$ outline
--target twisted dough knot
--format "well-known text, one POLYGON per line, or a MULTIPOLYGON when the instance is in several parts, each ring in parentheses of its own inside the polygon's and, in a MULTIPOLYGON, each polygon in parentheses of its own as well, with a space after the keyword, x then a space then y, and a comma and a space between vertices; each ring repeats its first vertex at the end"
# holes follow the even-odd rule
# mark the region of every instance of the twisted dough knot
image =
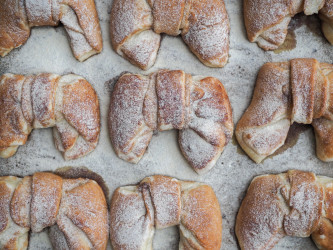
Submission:
POLYGON ((142 69, 147 70, 154 64, 160 44, 161 37, 160 34, 163 33, 174 36, 181 34, 183 39, 190 49, 199 59, 204 64, 211 67, 222 67, 227 63, 229 50, 229 21, 223 0, 174 0, 170 1, 156 0, 114 0, 112 5, 110 22, 111 41, 113 49, 120 55, 124 57, 132 63, 142 69))
POLYGON ((289 21, 290 23, 292 17, 298 13, 303 12, 307 15, 311 15, 319 12, 319 16, 322 21, 322 29, 325 36, 330 43, 333 44, 333 0, 268 0, 244 0, 244 14, 245 24, 247 31, 248 39, 252 42, 257 42, 258 46, 266 50, 275 50, 285 41, 288 29, 289 21))
POLYGON ((179 225, 180 233, 180 238, 179 249, 220 249, 222 237, 222 220, 219 204, 214 192, 210 186, 200 183, 194 182, 180 181, 170 177, 162 176, 152 176, 144 179, 139 185, 122 187, 118 188, 113 195, 111 202, 110 213, 110 234, 112 246, 115 250, 122 249, 152 249, 152 243, 154 231, 154 226, 158 229, 179 225))
POLYGON ((232 111, 226 91, 218 79, 210 77, 191 76, 180 70, 162 70, 147 76, 132 74, 126 74, 120 77, 114 88, 111 98, 109 117, 109 131, 112 144, 118 157, 136 164, 142 157, 152 137, 154 130, 163 131, 173 129, 179 129, 179 144, 184 155, 194 170, 200 173, 206 172, 213 167, 224 148, 232 136, 233 130, 232 111))
POLYGON ((77 60, 82 61, 97 53, 100 53, 102 49, 102 39, 98 16, 95 6, 94 0, 3 0, 1 4, 0 13, 0 54, 2 57, 9 53, 11 50, 20 46, 26 42, 30 34, 30 28, 36 26, 57 26, 61 22, 64 26, 68 34, 73 52, 77 60))
POLYGON ((103 191, 95 181, 87 179, 63 179, 56 175, 49 173, 36 173, 32 176, 27 176, 22 179, 17 177, 12 176, 0 177, 0 249, 27 249, 28 243, 28 231, 41 232, 45 227, 50 227, 49 233, 54 249, 106 249, 108 237, 108 213, 106 200, 103 191))
POLYGON ((253 160, 258 163, 273 153, 284 144, 290 127, 293 122, 308 124, 313 124, 316 137, 317 154, 318 158, 324 161, 333 161, 333 98, 330 97, 333 95, 333 65, 324 63, 320 63, 314 59, 294 59, 289 62, 277 63, 268 63, 263 66, 259 72, 251 104, 250 105, 238 123, 236 129, 236 137, 240 145, 253 160))
POLYGON ((332 249, 333 243, 333 179, 321 176, 316 177, 313 173, 291 170, 286 173, 275 175, 265 175, 257 177, 252 181, 245 197, 238 212, 236 223, 236 234, 240 245, 242 249, 271 249, 282 238, 286 236, 307 237, 311 235, 318 248, 327 250, 332 249))
POLYGON ((53 133, 56 148, 63 153, 65 159, 75 159, 83 156, 94 150, 97 145, 100 129, 100 123, 99 102, 95 91, 89 83, 81 77, 76 75, 72 75, 61 76, 47 73, 43 73, 33 76, 26 76, 9 74, 5 74, 0 77, 0 109, 2 112, 0 119, 0 157, 7 158, 15 154, 19 146, 25 144, 32 129, 53 127, 53 133))

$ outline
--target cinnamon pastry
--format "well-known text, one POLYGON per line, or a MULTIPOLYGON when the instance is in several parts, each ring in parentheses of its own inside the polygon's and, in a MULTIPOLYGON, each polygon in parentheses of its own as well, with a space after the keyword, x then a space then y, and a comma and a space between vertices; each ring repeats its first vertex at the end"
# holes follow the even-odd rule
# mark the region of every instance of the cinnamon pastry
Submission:
POLYGON ((290 127, 293 122, 313 125, 316 137, 317 157, 323 161, 333 161, 333 65, 324 63, 320 63, 314 59, 294 59, 289 62, 275 63, 266 63, 259 72, 251 104, 245 112, 237 125, 235 134, 239 143, 244 150, 254 161, 258 163, 273 153, 284 144, 290 127))
POLYGON ((94 150, 97 145, 100 131, 100 123, 99 102, 95 91, 91 85, 82 77, 72 74, 64 76, 60 76, 55 74, 43 73, 42 74, 26 76, 9 74, 5 74, 0 77, 0 108, 1 112, 0 121, 0 157, 7 158, 15 154, 19 146, 25 144, 32 129, 54 127, 53 132, 56 148, 63 153, 64 159, 75 159, 83 156, 94 150))
POLYGON ((112 5, 110 29, 112 46, 115 51, 135 65, 145 70, 149 69, 155 62, 158 50, 160 46, 161 33, 165 33, 169 35, 176 36, 181 34, 183 39, 190 49, 199 59, 204 64, 210 67, 222 67, 228 62, 229 44, 229 21, 223 0, 174 0, 170 1, 156 0, 114 0, 112 5))
POLYGON ((313 173, 292 170, 285 173, 274 175, 265 175, 254 178, 240 207, 236 221, 236 233, 241 249, 272 249, 278 242, 282 238, 286 236, 307 237, 311 235, 313 240, 319 249, 324 249, 328 250, 332 249, 333 243, 333 179, 322 176, 317 176, 313 173))
POLYGON ((183 154, 195 171, 202 174, 213 167, 232 136, 233 132, 232 109, 226 91, 218 79, 211 77, 192 76, 180 70, 161 70, 148 76, 133 74, 126 74, 121 76, 115 86, 112 94, 109 115, 109 130, 111 141, 116 153, 120 158, 136 164, 143 156, 155 130, 163 131, 173 129, 179 129, 179 143, 183 154))
POLYGON ((155 228, 160 229, 172 226, 179 225, 180 233, 180 238, 179 249, 220 249, 222 237, 222 220, 221 213, 218 201, 213 190, 210 186, 201 183, 185 181, 180 181, 170 177, 162 176, 153 176, 145 178, 138 186, 132 186, 120 187, 114 193, 111 201, 110 216, 110 232, 111 242, 114 250, 123 249, 152 249, 152 242, 155 228))
POLYGON ((68 34, 73 52, 77 60, 83 61, 95 54, 101 52, 102 48, 102 39, 98 16, 95 6, 94 0, 37 0, 4 0, 1 2, 0 15, 0 54, 2 57, 8 54, 11 50, 20 46, 28 40, 30 33, 30 28, 36 26, 56 26, 61 22, 64 26, 68 34))
POLYGON ((49 232, 52 244, 55 249, 106 249, 108 238, 108 212, 106 200, 101 187, 93 180, 80 178, 78 179, 64 179, 54 174, 43 172, 21 178, 12 176, 0 177, 0 249, 27 249, 28 243, 28 234, 30 230, 37 233, 50 226, 49 232))
POLYGON ((284 41, 287 34, 288 25, 292 17, 298 13, 303 12, 307 15, 311 15, 317 13, 322 21, 322 29, 325 36, 330 43, 333 44, 333 0, 295 0, 291 1, 281 0, 244 0, 244 17, 248 38, 252 42, 257 42, 259 47, 263 48, 265 50, 276 50, 284 41))

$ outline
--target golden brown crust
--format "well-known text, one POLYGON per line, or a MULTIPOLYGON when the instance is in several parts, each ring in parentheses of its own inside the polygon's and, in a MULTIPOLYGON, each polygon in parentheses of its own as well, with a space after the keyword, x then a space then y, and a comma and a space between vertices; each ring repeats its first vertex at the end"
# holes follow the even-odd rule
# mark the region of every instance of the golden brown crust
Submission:
POLYGON ((332 131, 332 123, 333 119, 332 106, 332 96, 333 90, 332 77, 333 68, 331 64, 319 63, 314 59, 294 59, 290 62, 276 63, 267 63, 260 69, 251 103, 237 124, 235 135, 240 145, 253 160, 258 163, 273 153, 284 144, 291 124, 295 122, 313 125, 316 134, 317 154, 318 158, 324 161, 331 161, 333 158, 332 144, 333 140, 332 131))
POLYGON ((8 54, 11 50, 18 47, 27 41, 29 37, 30 33, 30 29, 25 11, 24 0, 5 0, 1 2, 0 15, 0 56, 4 56, 8 54))
POLYGON ((131 74, 126 74, 120 77, 111 95, 111 100, 108 119, 109 129, 109 133, 113 147, 118 156, 124 155, 124 157, 127 161, 134 162, 138 161, 137 157, 141 158, 145 151, 147 146, 135 144, 138 134, 145 136, 146 134, 148 137, 148 144, 153 132, 146 126, 142 112, 143 106, 144 96, 147 90, 149 83, 148 79, 144 76, 131 74), (131 152, 135 153, 132 156, 131 152))
POLYGON ((145 0, 115 0, 112 4, 110 22, 110 29, 111 41, 113 49, 118 53, 119 53, 121 45, 127 40, 129 36, 138 33, 142 30, 149 30, 153 23, 153 21, 150 7, 145 0))
MULTIPOLYGON (((21 88, 24 81, 24 76, 20 75, 5 74, 0 77, 0 108, 2 111, 3 115, 1 115, 0 124, 0 148, 6 148, 10 146, 18 146, 23 144, 26 142, 31 129, 30 126, 31 126, 25 119, 22 113, 20 106, 21 92, 21 88)), ((11 156, 12 154, 2 155, 2 157, 6 158, 11 156)), ((15 150, 13 153, 17 152, 15 150)))
POLYGON ((55 121, 55 101, 56 91, 58 83, 59 77, 49 73, 41 73, 36 77, 32 83, 30 92, 32 104, 32 111, 34 115, 34 119, 33 126, 36 128, 50 127, 54 125, 55 121))
POLYGON ((333 1, 331 0, 326 0, 324 5, 322 9, 320 11, 319 16, 322 21, 322 30, 327 40, 332 44, 333 44, 333 1))
POLYGON ((103 46, 102 42, 102 38, 98 15, 95 5, 95 0, 82 0, 78 1, 74 0, 61 0, 61 4, 66 4, 72 8, 75 12, 77 16, 80 25, 90 46, 97 52, 95 53, 100 53, 103 46))
POLYGON ((185 5, 185 0, 177 0, 167 1, 159 0, 154 0, 152 11, 153 16, 154 20, 153 22, 154 26, 154 30, 157 34, 164 33, 175 36, 179 35, 180 31, 181 22, 183 18, 184 11, 185 5))
POLYGON ((178 70, 161 70, 146 77, 141 75, 127 74, 120 77, 116 84, 112 93, 108 119, 109 123, 109 133, 113 147, 118 157, 136 164, 143 156, 155 129, 162 131, 175 128, 180 130, 179 141, 182 152, 197 173, 204 173, 213 167, 232 136, 233 130, 232 110, 227 93, 222 84, 218 79, 211 77, 193 77, 178 70))
POLYGON ((296 14, 304 11, 305 15, 310 15, 320 13, 320 17, 322 20, 322 27, 325 37, 330 41, 328 42, 333 43, 333 20, 332 16, 333 8, 333 0, 295 0, 291 1, 279 0, 272 0, 268 1, 264 0, 244 0, 244 19, 248 37, 251 42, 257 42, 259 47, 263 48, 265 50, 273 50, 278 48, 284 41, 286 37, 289 22, 296 14))
POLYGON ((85 0, 81 1, 69 0, 42 0, 38 1, 28 0, 21 0, 9 1, 5 0, 0 11, 0 55, 4 56, 13 49, 20 46, 26 42, 30 34, 30 27, 37 26, 57 26, 60 20, 64 25, 68 33, 70 39, 72 49, 75 56, 80 62, 97 53, 100 53, 102 49, 102 39, 98 16, 96 9, 94 0, 85 0))
POLYGON ((327 219, 322 219, 318 228, 313 232, 311 236, 315 243, 318 247, 319 249, 332 250, 333 248, 333 222, 327 219))
POLYGON ((56 146, 64 155, 64 159, 74 159, 84 156, 96 148, 99 137, 100 129, 100 118, 99 103, 97 95, 92 86, 84 78, 74 75, 61 76, 47 73, 43 73, 35 76, 26 76, 7 74, 0 77, 0 108, 3 110, 5 115, 0 117, 0 157, 6 158, 15 154, 17 147, 26 143, 28 136, 33 128, 41 128, 54 127, 54 137, 56 146))
MULTIPOLYGON (((80 229, 86 234, 90 241, 93 249, 106 249, 107 242, 108 238, 108 212, 107 205, 103 191, 97 183, 93 181, 88 181, 88 182, 72 189, 66 192, 64 196, 64 200, 62 205, 66 206, 66 216, 71 220, 74 225, 80 229)), ((70 246, 70 248, 74 248, 78 246, 70 246)), ((66 237, 73 237, 70 234, 66 237)))
POLYGON ((12 220, 11 213, 11 200, 16 187, 20 183, 21 179, 13 176, 5 176, 0 178, 0 249, 18 249, 20 250, 27 249, 28 243, 28 234, 29 228, 19 226, 12 220))
POLYGON ((49 25, 53 26, 57 24, 57 20, 53 20, 52 11, 52 0, 41 0, 37 1, 31 0, 25 0, 25 8, 30 27, 33 26, 42 26, 49 25))
POLYGON ((150 29, 153 25, 153 19, 150 7, 146 0, 116 0, 112 2, 110 25, 110 29, 111 43, 113 48, 117 53, 142 69, 146 70, 154 64, 160 44, 161 37, 150 29))
POLYGON ((202 63, 210 67, 223 67, 227 64, 229 56, 229 36, 230 28, 228 15, 225 6, 224 1, 218 0, 208 0, 204 1, 192 1, 191 6, 188 23, 182 31, 182 36, 185 42, 193 53, 197 56, 202 63))
POLYGON ((29 228, 30 226, 30 209, 32 194, 32 177, 30 176, 25 176, 16 188, 15 191, 11 200, 11 207, 10 205, 11 216, 14 222, 20 226, 29 228))
POLYGON ((100 116, 99 103, 97 95, 95 91, 91 85, 84 79, 80 79, 73 84, 67 85, 63 87, 64 98, 62 110, 65 118, 86 140, 92 142, 97 142, 100 131, 100 116), (79 112, 75 112, 78 110, 90 110, 90 112, 85 112, 84 115, 79 112))
POLYGON ((280 191, 284 184, 284 176, 273 175, 269 176, 260 176, 255 178, 251 183, 247 191, 247 193, 238 212, 235 230, 241 249, 270 249, 284 236, 281 227, 286 211, 280 203, 281 196, 280 191))
POLYGON ((154 230, 154 226, 158 228, 180 224, 181 239, 180 240, 180 249, 220 249, 222 238, 222 219, 219 204, 214 192, 210 186, 201 183, 179 181, 173 178, 164 176, 152 176, 146 178, 137 186, 130 186, 118 188, 112 197, 110 211, 110 232, 111 242, 114 249, 151 249, 154 230))
POLYGON ((30 214, 31 218, 31 228, 33 232, 41 232, 43 229, 52 225, 56 222, 56 219, 59 209, 60 202, 62 194, 62 178, 56 175, 49 173, 37 173, 33 175, 32 182, 32 189, 31 210, 30 214))
POLYGON ((160 33, 166 33, 170 35, 176 36, 181 33, 184 40, 194 54, 198 57, 201 62, 210 67, 222 67, 228 62, 229 44, 229 19, 225 8, 224 1, 216 0, 207 0, 203 1, 193 0, 177 0, 167 2, 160 0, 153 1, 137 0, 114 0, 112 6, 110 24, 111 41, 113 49, 120 55, 124 57, 132 63, 142 69, 147 70, 154 64, 160 43, 160 33))
POLYGON ((182 242, 186 242, 195 249, 200 246, 203 249, 215 249, 217 250, 221 248, 222 238, 222 220, 219 203, 213 189, 207 185, 199 185, 196 187, 182 190, 182 202, 181 227, 180 227, 182 238, 183 236, 182 242), (185 237, 189 232, 193 237, 185 237))
POLYGON ((312 232, 317 228, 321 217, 322 216, 323 204, 322 202, 324 198, 323 193, 323 188, 316 183, 316 178, 315 174, 311 173, 302 172, 300 171, 292 170, 288 172, 288 176, 290 185, 290 192, 289 197, 288 204, 291 208, 288 215, 285 216, 284 221, 284 230, 286 234, 290 236, 305 237, 309 237, 312 232), (307 203, 311 203, 310 205, 307 203))
POLYGON ((10 214, 7 212, 11 198, 11 191, 9 187, 8 188, 5 182, 0 182, 0 205, 1 203, 0 210, 0 233, 1 233, 6 230, 7 226, 8 228, 9 218, 10 214), (8 204, 8 208, 7 206, 8 204))
POLYGON ((257 39, 258 35, 269 28, 281 22, 290 12, 290 10, 288 2, 284 0, 273 0, 269 1, 253 0, 244 0, 244 19, 247 32, 249 40, 253 42, 257 39), (267 15, 267 13, 270 13, 269 18, 265 18, 267 15))
POLYGON ((292 122, 296 122, 300 123, 309 124, 312 122, 313 118, 315 97, 315 93, 314 89, 317 82, 316 75, 319 67, 319 63, 317 60, 309 58, 310 59, 295 59, 290 61, 291 65, 290 71, 291 73, 291 78, 290 78, 293 101, 292 115, 292 122))
POLYGON ((28 243, 28 231, 39 232, 45 227, 52 226, 50 233, 51 240, 55 249, 97 249, 101 250, 106 249, 108 238, 109 219, 106 199, 100 186, 93 180, 80 178, 76 179, 64 179, 51 173, 42 172, 44 173, 36 173, 32 176, 27 176, 22 179, 12 176, 0 177, 0 249, 27 249, 28 243))
POLYGON ((152 208, 148 206, 146 208, 142 194, 136 186, 120 187, 116 189, 112 197, 110 207, 110 238, 113 249, 143 249, 152 247, 152 242, 150 238, 152 238, 154 230, 154 221, 152 208), (132 233, 134 237, 130 237, 132 233))
POLYGON ((180 70, 175 70, 171 71, 161 71, 157 73, 156 82, 156 90, 158 106, 158 129, 162 131, 170 129, 182 129, 185 124, 185 112, 186 114, 185 105, 185 72, 180 70))
POLYGON ((199 173, 205 173, 214 166, 217 160, 232 137, 234 125, 233 126, 232 110, 227 93, 222 84, 218 79, 211 77, 197 77, 193 77, 193 85, 189 94, 190 102, 190 113, 188 116, 188 127, 180 131, 179 138, 180 147, 185 157, 190 163, 193 168, 199 173))
POLYGON ((316 177, 315 174, 296 170, 292 170, 286 173, 275 175, 267 175, 256 177, 251 183, 239 210, 236 221, 236 233, 241 249, 271 249, 282 237, 289 236, 308 237, 311 235, 316 244, 324 249, 331 249, 332 223, 324 210, 324 204, 331 206, 332 204, 326 203, 327 195, 324 195, 324 189, 333 187, 333 179, 326 177, 316 177))
MULTIPOLYGON (((159 175, 151 177, 144 178, 140 184, 140 188, 145 188, 149 189, 149 194, 154 210, 154 219, 155 227, 158 229, 166 228, 171 226, 178 225, 180 221, 181 207, 181 198, 180 200, 181 192, 181 187, 179 182, 173 178, 159 175)), ((145 198, 145 192, 143 192, 144 200, 145 198)))

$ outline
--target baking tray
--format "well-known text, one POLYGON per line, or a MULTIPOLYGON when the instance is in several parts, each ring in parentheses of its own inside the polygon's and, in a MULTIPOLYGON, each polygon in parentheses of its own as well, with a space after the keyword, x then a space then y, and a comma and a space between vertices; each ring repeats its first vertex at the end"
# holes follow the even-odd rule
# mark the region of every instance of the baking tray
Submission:
MULTIPOLYGON (((316 16, 308 17, 298 15, 290 26, 289 41, 285 49, 293 49, 289 51, 265 52, 247 40, 243 20, 241 0, 224 0, 229 15, 231 26, 230 55, 229 63, 222 69, 207 68, 192 54, 179 37, 164 36, 155 66, 146 72, 142 71, 119 56, 111 49, 109 33, 109 17, 112 1, 96 0, 102 30, 104 47, 102 53, 93 57, 82 63, 76 61, 72 53, 63 27, 52 28, 48 27, 33 28, 30 39, 20 48, 13 51, 7 56, 0 59, 0 73, 33 74, 43 72, 51 72, 59 74, 73 73, 84 76, 94 87, 98 94, 101 108, 101 131, 99 143, 95 151, 83 158, 72 161, 64 161, 60 153, 54 147, 51 129, 33 130, 26 145, 20 147, 16 155, 8 159, 0 159, 0 175, 30 175, 37 171, 52 171, 65 166, 85 166, 99 174, 104 178, 112 194, 116 187, 137 183, 146 176, 157 174, 163 174, 186 180, 200 181, 210 184, 215 191, 220 202, 223 218, 223 236, 222 249, 238 249, 237 241, 234 233, 235 217, 250 181, 256 176, 268 173, 277 173, 292 169, 312 171, 317 174, 333 177, 333 163, 323 163, 315 156, 315 140, 312 129, 296 128, 291 136, 289 146, 284 152, 267 159, 261 164, 256 164, 245 155, 234 139, 228 145, 214 168, 206 174, 201 176, 197 175, 186 162, 179 149, 176 131, 163 132, 154 136, 144 157, 138 164, 134 165, 119 159, 113 151, 107 131, 107 116, 110 99, 110 91, 115 78, 124 71, 143 74, 165 68, 172 69, 180 69, 191 74, 216 77, 222 81, 228 93, 232 105, 234 123, 238 121, 251 100, 257 72, 265 62, 276 62, 289 60, 298 57, 313 57, 322 62, 333 63, 333 48, 325 39, 321 33, 319 20, 316 16)), ((178 249, 178 229, 174 227, 157 231, 154 240, 154 249, 178 249)), ((317 249, 310 238, 303 239, 285 237, 274 249, 317 249)), ((47 234, 44 232, 40 234, 31 234, 29 249, 51 249, 47 234)))

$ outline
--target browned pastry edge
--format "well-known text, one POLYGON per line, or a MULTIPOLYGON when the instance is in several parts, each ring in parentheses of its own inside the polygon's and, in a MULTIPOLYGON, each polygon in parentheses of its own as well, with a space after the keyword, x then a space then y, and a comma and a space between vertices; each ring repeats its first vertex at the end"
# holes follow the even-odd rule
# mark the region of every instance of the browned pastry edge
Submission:
POLYGON ((100 26, 94 0, 83 0, 79 1, 71 0, 45 0, 37 2, 33 0, 4 0, 0 9, 0 54, 2 57, 8 54, 11 50, 20 46, 28 40, 30 33, 30 28, 34 26, 57 26, 59 21, 63 23, 68 34, 73 52, 77 60, 83 61, 95 54, 101 52, 102 48, 102 38, 100 26))
POLYGON ((160 44, 160 33, 164 33, 175 36, 181 34, 185 42, 202 63, 210 67, 222 67, 227 63, 229 55, 229 32, 230 28, 228 15, 223 0, 192 0, 172 1, 167 4, 162 0, 151 1, 141 0, 115 0, 112 4, 110 22, 110 31, 111 43, 114 50, 133 64, 144 70, 148 69, 154 64, 160 44))
POLYGON ((284 144, 291 124, 295 122, 313 125, 316 137, 316 145, 317 157, 323 161, 332 161, 333 157, 332 150, 332 143, 333 139, 332 134, 333 128, 332 124, 333 118, 332 101, 333 85, 331 84, 333 68, 332 64, 320 63, 316 59, 306 58, 304 59, 294 59, 289 62, 275 63, 266 63, 259 71, 251 103, 239 121, 236 128, 235 134, 240 145, 249 156, 253 160, 258 163, 273 153, 284 144))
POLYGON ((30 229, 35 232, 40 232, 43 228, 51 226, 50 235, 52 243, 54 248, 77 249, 106 249, 108 238, 108 211, 106 199, 101 188, 95 181, 81 178, 71 179, 64 179, 52 173, 42 172, 44 173, 36 173, 31 177, 27 176, 22 179, 12 176, 0 177, 0 220, 0 224, 5 226, 0 228, 0 248, 11 249, 26 249, 28 245, 28 232, 30 229), (58 229, 57 234, 54 233, 55 227, 58 229))
POLYGON ((232 136, 233 132, 232 109, 226 91, 218 79, 211 77, 191 76, 179 70, 161 70, 148 76, 133 74, 124 74, 118 80, 112 92, 108 118, 109 133, 112 145, 119 158, 136 164, 143 156, 155 130, 163 131, 173 129, 180 129, 179 138, 180 148, 185 157, 196 172, 205 173, 213 167, 232 136))
POLYGON ((193 182, 180 181, 170 177, 157 175, 145 178, 139 185, 135 186, 120 187, 114 193, 111 201, 110 214, 110 236, 112 245, 115 250, 120 249, 151 249, 154 231, 154 227, 159 228, 160 219, 170 219, 170 226, 179 224, 180 234, 180 238, 179 249, 220 249, 222 238, 222 220, 221 213, 218 201, 213 190, 210 186, 201 183, 193 182), (162 212, 165 214, 156 214, 156 211, 162 212), (171 194, 172 199, 169 199, 171 194))
POLYGON ((333 234, 332 205, 333 179, 321 176, 317 176, 312 173, 295 170, 291 170, 286 173, 275 175, 265 175, 254 178, 249 187, 246 195, 239 210, 236 221, 236 233, 241 249, 271 249, 277 244, 280 239, 286 236, 308 237, 311 235, 317 246, 321 249, 332 250, 333 243, 332 232, 333 234))
POLYGON ((333 0, 295 0, 291 1, 279 0, 272 0, 268 1, 264 0, 244 0, 244 20, 249 42, 257 42, 259 47, 263 48, 265 50, 273 50, 278 48, 285 40, 287 34, 289 21, 297 14, 304 11, 305 15, 319 14, 319 16, 322 21, 322 29, 325 36, 330 43, 333 44, 333 0))
POLYGON ((84 79, 80 76, 74 75, 59 76, 54 74, 43 73, 33 76, 26 76, 9 74, 5 74, 0 77, 0 108, 5 113, 0 118, 0 157, 5 158, 10 157, 16 153, 18 147, 25 144, 32 129, 37 128, 54 127, 53 130, 56 148, 62 152, 65 159, 74 159, 84 156, 96 148, 99 137, 100 129, 100 115, 98 98, 96 93, 92 86, 84 79))

